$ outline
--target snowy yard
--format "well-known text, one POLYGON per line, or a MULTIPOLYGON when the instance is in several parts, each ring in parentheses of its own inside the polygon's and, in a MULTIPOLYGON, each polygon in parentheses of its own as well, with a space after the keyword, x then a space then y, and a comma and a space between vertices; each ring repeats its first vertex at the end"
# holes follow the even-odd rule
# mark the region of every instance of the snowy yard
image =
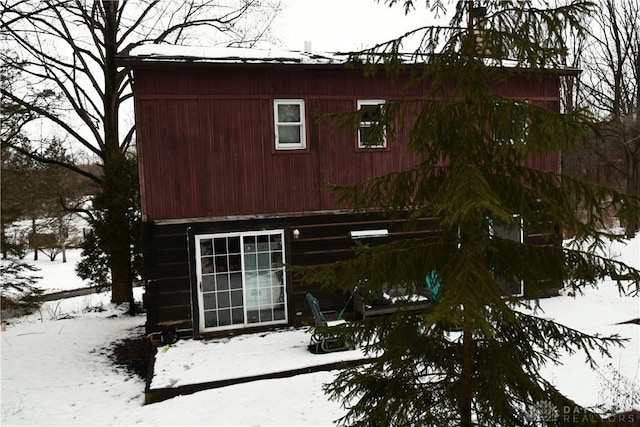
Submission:
MULTIPOLYGON (((343 413, 338 402, 329 402, 321 389, 322 384, 332 380, 335 372, 321 372, 280 379, 258 381, 199 392, 144 406, 144 381, 115 366, 110 357, 112 342, 143 333, 144 316, 131 317, 108 304, 109 294, 95 294, 45 303, 39 312, 10 323, 2 334, 1 425, 329 425, 343 413), (97 311, 92 308, 102 305, 105 311, 97 311)), ((597 289, 586 289, 584 295, 555 297, 541 301, 544 316, 589 333, 616 334, 629 339, 623 348, 613 348, 611 359, 601 359, 599 372, 589 371, 582 354, 566 355, 563 365, 546 367, 546 377, 581 405, 620 404, 623 409, 640 408, 638 401, 633 404, 623 395, 640 385, 640 325, 632 323, 621 323, 640 318, 640 298, 620 296, 612 281, 603 281, 597 289), (611 386, 609 381, 618 381, 622 386, 611 386)), ((217 341, 180 341, 165 352, 159 349, 152 386, 159 387, 209 381, 227 377, 242 376, 331 362, 337 358, 354 359, 363 357, 359 350, 318 356, 305 351, 309 336, 304 329, 292 328, 283 331, 248 335, 217 341)), ((70 289, 82 286, 82 281, 73 275, 73 265, 79 254, 71 251, 69 264, 41 260, 37 264, 43 277, 41 286, 50 289, 70 289)), ((613 245, 610 252, 636 267, 640 266, 640 238, 625 246, 613 245)))

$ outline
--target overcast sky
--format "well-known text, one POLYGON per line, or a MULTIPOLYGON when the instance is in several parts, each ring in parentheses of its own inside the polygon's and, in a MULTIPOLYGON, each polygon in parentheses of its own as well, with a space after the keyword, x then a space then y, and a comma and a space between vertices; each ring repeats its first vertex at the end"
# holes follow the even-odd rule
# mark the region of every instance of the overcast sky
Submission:
POLYGON ((313 51, 319 52, 323 51, 327 52, 344 51, 358 49, 395 38, 408 30, 425 24, 431 15, 424 8, 424 2, 417 1, 421 8, 405 16, 403 7, 399 4, 391 8, 374 0, 282 0, 284 9, 275 24, 275 34, 281 41, 284 48, 292 50, 303 50, 305 41, 311 41, 313 51))

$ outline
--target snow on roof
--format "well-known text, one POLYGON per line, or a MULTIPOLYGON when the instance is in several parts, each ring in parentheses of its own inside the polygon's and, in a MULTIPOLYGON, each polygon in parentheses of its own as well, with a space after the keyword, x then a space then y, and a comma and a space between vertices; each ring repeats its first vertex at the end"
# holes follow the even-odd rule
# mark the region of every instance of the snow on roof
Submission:
MULTIPOLYGON (((198 46, 189 46, 165 44, 146 44, 126 49, 123 54, 118 55, 121 63, 142 62, 222 64, 279 64, 302 65, 343 65, 359 56, 358 52, 311 52, 275 49, 261 49, 232 47, 198 46)), ((492 67, 518 69, 528 69, 516 60, 489 58, 484 58, 486 65, 492 67)), ((399 54, 405 64, 415 64, 426 63, 429 55, 415 53, 399 54)), ((546 70, 566 75, 575 75, 579 73, 580 69, 564 66, 555 66, 546 70)), ((368 59, 365 53, 361 58, 366 62, 368 59)))
POLYGON ((348 58, 348 54, 334 53, 314 53, 299 51, 291 51, 275 49, 257 49, 225 47, 183 46, 164 44, 146 44, 131 48, 122 57, 130 60, 155 61, 221 63, 243 63, 266 64, 270 63, 283 64, 345 64, 348 58))

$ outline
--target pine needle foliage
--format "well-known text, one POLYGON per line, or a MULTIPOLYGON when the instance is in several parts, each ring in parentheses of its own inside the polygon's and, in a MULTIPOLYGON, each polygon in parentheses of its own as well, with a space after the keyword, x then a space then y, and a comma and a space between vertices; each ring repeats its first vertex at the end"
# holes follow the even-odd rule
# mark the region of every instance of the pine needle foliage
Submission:
POLYGON ((30 313, 40 307, 43 290, 34 285, 42 278, 33 274, 39 269, 13 257, 0 261, 0 310, 3 318, 15 317, 30 313))
MULTIPOLYGON (((431 307, 420 312, 400 311, 388 317, 369 318, 331 329, 331 333, 360 346, 375 362, 343 370, 325 390, 348 410, 339 423, 352 426, 507 426, 562 425, 562 419, 535 419, 533 409, 542 405, 579 407, 540 375, 544 364, 558 363, 562 352, 584 352, 586 363, 595 368, 594 355, 608 355, 611 346, 622 345, 619 337, 593 336, 537 316, 536 289, 564 285, 578 292, 606 277, 627 277, 629 288, 618 282, 619 291, 638 293, 639 271, 601 254, 605 240, 621 238, 605 231, 605 218, 612 209, 622 217, 637 217, 632 197, 601 186, 596 186, 556 173, 526 166, 525 158, 565 149, 598 128, 590 116, 580 109, 563 115, 521 99, 504 98, 496 93, 495 84, 516 73, 526 73, 532 80, 557 70, 567 52, 565 37, 569 31, 579 35, 585 31, 581 24, 595 5, 585 1, 569 1, 557 6, 538 1, 486 1, 483 17, 468 17, 477 12, 473 1, 459 1, 448 27, 425 27, 404 37, 421 35, 420 48, 409 54, 401 52, 403 37, 353 55, 353 60, 365 64, 368 73, 384 72, 395 80, 403 69, 413 70, 410 84, 427 80, 431 90, 412 101, 385 102, 377 125, 370 132, 386 132, 391 145, 397 134, 409 135, 409 149, 425 159, 413 169, 386 174, 352 186, 330 185, 341 201, 360 213, 375 210, 390 218, 408 218, 407 228, 415 227, 420 218, 435 218, 440 227, 437 236, 404 240, 375 246, 357 245, 355 259, 293 270, 307 283, 319 283, 332 290, 351 293, 355 283, 363 293, 401 288, 417 294, 428 272, 436 269, 442 280, 441 298, 431 307), (536 230, 548 243, 535 245, 511 241, 491 232, 495 228, 536 230), (503 283, 525 283, 529 299, 504 294, 503 283), (481 25, 484 43, 480 51, 472 32, 481 25), (574 235, 574 246, 562 245, 561 231, 574 235)), ((360 119, 358 112, 330 117, 338 127, 357 129, 360 119)), ((386 4, 400 3, 410 11, 414 2, 389 0, 386 4)), ((595 414, 590 414, 594 425, 607 425, 595 414)))

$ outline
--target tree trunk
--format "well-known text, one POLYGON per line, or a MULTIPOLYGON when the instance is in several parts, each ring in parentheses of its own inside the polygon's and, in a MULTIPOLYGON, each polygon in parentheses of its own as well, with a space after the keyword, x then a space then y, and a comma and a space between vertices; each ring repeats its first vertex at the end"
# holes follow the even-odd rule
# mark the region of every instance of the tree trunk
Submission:
POLYGON ((67 262, 66 249, 66 243, 68 236, 68 229, 64 226, 64 222, 63 217, 61 212, 59 212, 57 220, 58 224, 58 236, 62 257, 62 262, 65 263, 67 262))
POLYGON ((460 388, 459 409, 461 417, 460 427, 472 427, 473 423, 472 418, 473 386, 473 346, 472 325, 470 321, 465 321, 463 327, 463 336, 461 360, 461 377, 460 388))
POLYGON ((131 316, 135 316, 137 313, 137 308, 135 304, 135 301, 133 291, 133 271, 132 260, 130 260, 129 265, 129 274, 128 279, 129 287, 128 285, 129 297, 129 310, 128 314, 131 316))
POLYGON ((36 221, 35 218, 32 218, 32 229, 31 236, 32 234, 32 239, 31 239, 34 252, 34 256, 33 260, 36 261, 38 260, 38 246, 36 236, 37 229, 36 225, 36 221))
MULTIPOLYGON (((627 148, 626 153, 627 171, 626 190, 629 195, 636 196, 638 195, 638 173, 635 154, 636 153, 627 148)), ((625 225, 625 230, 627 238, 633 238, 638 228, 638 219, 634 216, 633 218, 629 218, 627 223, 625 225)))
POLYGON ((110 267, 112 279, 112 303, 121 303, 130 302, 131 288, 131 284, 129 281, 130 260, 128 240, 123 242, 124 244, 117 242, 117 247, 112 247, 111 259, 111 263, 110 267))
POLYGON ((118 121, 119 111, 119 100, 116 63, 118 22, 117 17, 119 2, 103 0, 102 4, 105 12, 104 38, 105 42, 105 60, 104 77, 105 81, 104 98, 104 109, 105 141, 106 147, 104 159, 104 175, 102 183, 102 189, 105 195, 110 237, 107 237, 110 257, 110 267, 112 279, 112 302, 117 303, 130 302, 131 289, 130 272, 130 241, 126 194, 121 187, 122 181, 118 175, 124 155, 120 146, 118 121))
POLYGON ((8 240, 6 234, 6 229, 3 221, 0 221, 0 235, 1 241, 0 246, 2 249, 2 260, 6 260, 8 256, 8 247, 7 249, 8 240))

